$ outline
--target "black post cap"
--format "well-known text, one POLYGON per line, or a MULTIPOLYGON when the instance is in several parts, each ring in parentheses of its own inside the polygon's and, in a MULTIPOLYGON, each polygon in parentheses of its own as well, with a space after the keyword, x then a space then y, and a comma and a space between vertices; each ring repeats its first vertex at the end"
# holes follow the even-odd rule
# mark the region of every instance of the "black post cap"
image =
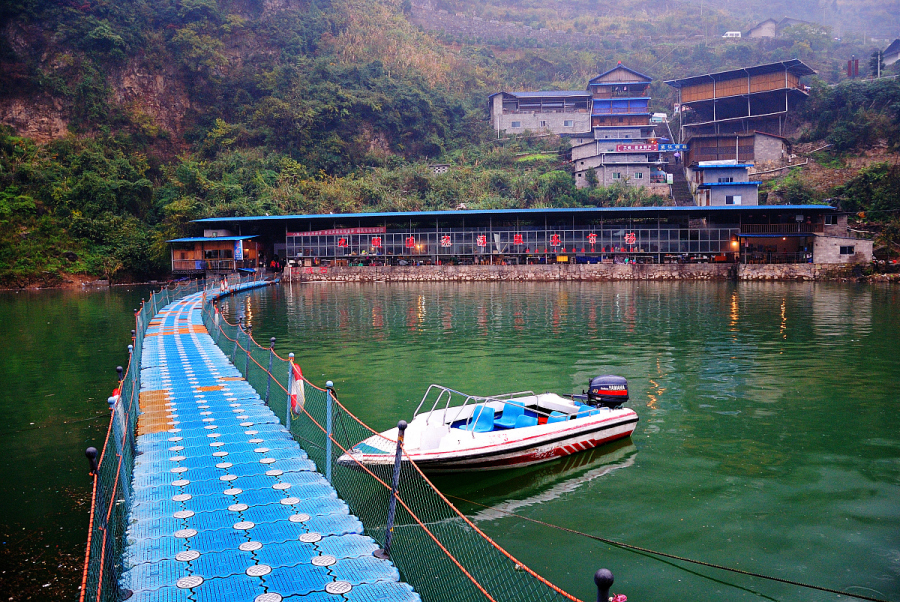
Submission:
POLYGON ((408 425, 406 421, 402 420, 401 419, 398 423, 398 428, 401 433, 406 429, 408 425))
POLYGON ((116 369, 118 376, 119 381, 123 380, 123 376, 124 370, 122 366, 117 366, 116 369))
POLYGON ((606 568, 601 568, 595 573, 594 578, 595 583, 598 589, 598 593, 597 602, 608 602, 609 595, 609 591, 614 582, 614 578, 612 572, 606 568))
POLYGON ((90 469, 90 474, 94 475, 97 471, 97 459, 98 451, 95 447, 90 447, 85 450, 85 455, 89 462, 91 470, 90 469))
POLYGON ((270 340, 270 346, 273 348, 276 341, 276 337, 271 337, 270 340))

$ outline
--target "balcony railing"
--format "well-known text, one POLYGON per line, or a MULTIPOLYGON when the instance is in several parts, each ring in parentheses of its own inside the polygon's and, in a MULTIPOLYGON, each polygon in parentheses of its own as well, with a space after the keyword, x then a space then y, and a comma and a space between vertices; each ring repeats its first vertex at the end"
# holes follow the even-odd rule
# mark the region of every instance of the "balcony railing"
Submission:
POLYGON ((810 253, 803 252, 789 253, 763 252, 751 252, 741 254, 741 262, 747 264, 785 264, 808 263, 812 262, 812 257, 810 253))
POLYGON ((801 223, 777 224, 741 224, 740 235, 769 234, 824 233, 824 224, 801 223))
POLYGON ((519 115, 523 115, 541 113, 561 113, 584 114, 590 113, 590 109, 584 108, 543 108, 533 107, 535 108, 519 109, 511 109, 503 108, 503 115, 510 115, 514 114, 519 115))
POLYGON ((595 107, 592 112, 593 115, 606 115, 629 114, 649 114, 650 112, 647 107, 617 108, 605 108, 599 109, 595 107))
POLYGON ((182 273, 191 273, 211 271, 212 272, 230 272, 239 269, 256 269, 257 263, 255 259, 240 260, 226 259, 205 260, 187 259, 173 259, 172 264, 172 271, 182 273))

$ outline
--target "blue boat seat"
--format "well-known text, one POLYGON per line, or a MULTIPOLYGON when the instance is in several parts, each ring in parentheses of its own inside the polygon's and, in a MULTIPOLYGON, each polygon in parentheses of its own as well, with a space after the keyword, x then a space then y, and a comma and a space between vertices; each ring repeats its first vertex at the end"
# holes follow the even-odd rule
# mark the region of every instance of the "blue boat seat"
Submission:
POLYGON ((468 424, 459 427, 463 430, 471 431, 479 433, 494 431, 494 411, 492 408, 482 404, 474 407, 473 418, 468 424))
POLYGON ((515 428, 518 417, 524 415, 524 407, 514 403, 506 402, 504 405, 503 411, 500 418, 495 420, 494 424, 504 429, 515 428))
POLYGON ((561 422, 567 421, 569 419, 569 415, 557 411, 553 411, 549 416, 547 422, 548 424, 552 423, 561 422))
POLYGON ((583 404, 578 404, 578 418, 582 418, 595 415, 599 413, 599 410, 592 406, 583 404))
POLYGON ((532 416, 523 414, 518 416, 517 416, 514 428, 522 428, 534 426, 538 425, 538 419, 536 416, 532 416))

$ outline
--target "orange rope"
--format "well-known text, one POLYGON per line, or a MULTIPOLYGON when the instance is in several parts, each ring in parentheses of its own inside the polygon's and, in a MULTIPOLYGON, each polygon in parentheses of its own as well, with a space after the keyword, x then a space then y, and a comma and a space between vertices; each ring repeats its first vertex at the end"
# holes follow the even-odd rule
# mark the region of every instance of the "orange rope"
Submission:
POLYGON ((87 584, 89 562, 92 540, 97 491, 98 471, 93 475, 92 496, 92 500, 89 524, 88 539, 81 585, 80 589, 79 602, 84 602, 85 598, 85 591, 87 584))
MULTIPOLYGON (((415 462, 409 459, 406 449, 402 449, 409 463, 429 486, 452 511, 487 542, 517 566, 549 588, 569 600, 576 602, 581 601, 544 578, 512 555, 482 531, 453 505, 433 484, 424 474, 415 462)), ((396 498, 414 520, 445 554, 476 587, 485 597, 494 602, 494 598, 486 590, 462 565, 455 557, 438 539, 405 502, 398 493, 396 498)), ((287 393, 286 388, 279 382, 278 378, 257 362, 250 352, 242 346, 239 340, 233 339, 226 334, 220 325, 217 325, 220 332, 228 340, 234 343, 252 359, 254 363, 275 380, 279 387, 287 393)), ((336 396, 332 396, 333 401, 351 418, 366 430, 376 435, 380 435, 340 403, 336 396)), ((344 453, 348 451, 311 416, 305 408, 301 411, 344 453)), ((392 488, 351 455, 358 467, 387 489, 392 488)), ((248 332, 248 337, 258 348, 262 348, 248 332)), ((322 389, 312 384, 304 377, 304 382, 321 391, 322 389)), ((237 326, 230 323, 222 317, 223 321, 230 326, 237 326)), ((274 355, 282 361, 286 361, 273 351, 274 355)))
POLYGON ((535 572, 526 565, 517 559, 483 532, 453 505, 433 484, 424 474, 416 463, 409 459, 410 465, 414 467, 421 477, 454 512, 496 549, 524 570, 544 584, 566 598, 574 602, 581 602, 581 601, 547 580, 543 577, 535 572))
POLYGON ((106 547, 108 539, 107 534, 109 521, 114 504, 112 502, 115 498, 115 494, 117 489, 119 476, 121 471, 122 458, 120 456, 113 487, 108 510, 106 520, 106 526, 98 528, 104 532, 103 543, 101 548, 100 565, 100 571, 98 575, 97 594, 96 600, 101 600, 101 595, 103 582, 103 578, 106 547))
MULTIPOLYGON (((446 555, 475 586, 480 591, 492 602, 497 602, 487 591, 462 565, 449 550, 447 550, 444 546, 402 499, 397 492, 396 498, 420 527, 421 527, 446 555)), ((391 491, 392 487, 386 483, 371 471, 368 467, 361 463, 351 455, 350 456, 360 469, 368 474, 385 488, 391 491)), ((346 454, 348 450, 341 445, 333 436, 327 434, 326 430, 304 409, 303 411, 309 418, 321 431, 327 435, 330 440, 336 444, 339 449, 346 454)))

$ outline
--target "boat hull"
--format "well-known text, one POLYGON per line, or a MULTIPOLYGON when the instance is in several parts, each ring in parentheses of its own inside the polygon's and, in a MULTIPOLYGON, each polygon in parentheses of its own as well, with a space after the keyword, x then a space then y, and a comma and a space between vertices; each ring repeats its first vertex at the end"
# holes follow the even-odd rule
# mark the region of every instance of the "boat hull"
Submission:
MULTIPOLYGON (((630 409, 606 412, 602 415, 572 420, 560 423, 476 434, 451 428, 439 448, 425 451, 408 447, 402 458, 414 461, 419 467, 428 472, 476 471, 495 470, 532 465, 588 450, 630 436, 635 429, 639 417, 630 409)), ((393 429, 368 439, 340 459, 343 464, 381 465, 393 463, 394 455, 386 444, 396 440, 397 430, 393 429)))

